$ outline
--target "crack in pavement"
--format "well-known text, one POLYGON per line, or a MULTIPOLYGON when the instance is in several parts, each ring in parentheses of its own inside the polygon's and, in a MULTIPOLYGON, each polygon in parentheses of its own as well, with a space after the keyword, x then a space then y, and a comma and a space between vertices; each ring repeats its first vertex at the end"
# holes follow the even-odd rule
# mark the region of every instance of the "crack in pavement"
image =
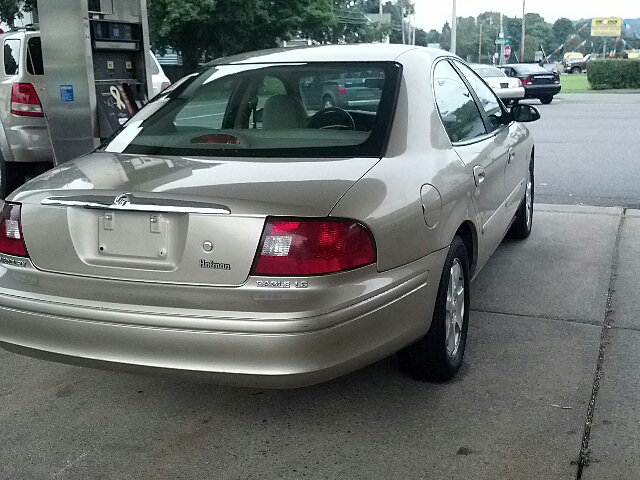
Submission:
POLYGON ((601 332, 596 369, 592 386, 592 391, 585 420, 584 429, 579 455, 576 480, 581 480, 583 472, 585 466, 588 466, 590 459, 590 453, 589 446, 591 430, 600 383, 602 379, 606 348, 608 344, 609 330, 611 330, 613 321, 612 299, 615 292, 615 285, 619 260, 619 250, 622 231, 625 222, 627 209, 624 208, 619 223, 612 256, 612 260, 605 313, 601 332))
POLYGON ((516 313, 504 311, 477 309, 471 309, 470 312, 484 313, 489 314, 507 316, 511 316, 519 318, 525 318, 529 319, 551 321, 590 326, 600 326, 602 322, 598 321, 581 320, 557 317, 542 316, 527 314, 516 313))

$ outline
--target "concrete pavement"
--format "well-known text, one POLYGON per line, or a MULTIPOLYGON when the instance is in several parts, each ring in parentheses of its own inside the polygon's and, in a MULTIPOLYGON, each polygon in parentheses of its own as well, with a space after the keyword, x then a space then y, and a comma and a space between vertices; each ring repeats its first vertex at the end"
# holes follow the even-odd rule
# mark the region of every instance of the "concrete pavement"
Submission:
POLYGON ((636 272, 640 271, 640 213, 623 209, 537 205, 532 236, 524 242, 506 241, 473 284, 473 307, 467 356, 460 374, 452 382, 441 385, 417 383, 399 374, 394 357, 334 381, 304 389, 285 391, 241 389, 95 371, 39 361, 0 351, 0 423, 2 429, 0 478, 57 479, 113 478, 262 479, 280 478, 377 479, 575 479, 587 420, 593 425, 582 456, 586 463, 581 478, 635 478, 640 468, 637 452, 640 424, 638 353, 635 347, 640 337, 636 272), (597 373, 601 379, 593 409, 589 409, 597 373), (602 343, 603 323, 612 327, 602 343), (601 350, 605 362, 597 363, 601 350), (608 294, 614 294, 607 309, 608 294))

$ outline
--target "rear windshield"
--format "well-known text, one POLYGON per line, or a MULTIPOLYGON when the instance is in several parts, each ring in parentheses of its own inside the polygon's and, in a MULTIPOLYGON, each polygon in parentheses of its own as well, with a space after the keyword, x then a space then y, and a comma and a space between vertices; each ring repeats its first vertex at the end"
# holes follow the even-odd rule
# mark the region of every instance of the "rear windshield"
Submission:
POLYGON ((514 66, 512 67, 520 74, 535 74, 542 73, 547 74, 551 73, 544 68, 538 65, 534 64, 529 65, 525 64, 521 65, 514 66))
POLYGON ((481 67, 479 68, 474 68, 474 69, 480 76, 484 78, 497 77, 505 77, 505 74, 500 70, 496 68, 486 67, 481 67))
POLYGON ((122 131, 102 148, 108 151, 138 154, 171 155, 278 157, 313 157, 382 156, 395 106, 401 69, 397 63, 341 63, 223 65, 210 67, 201 74, 167 90, 130 120, 122 131))

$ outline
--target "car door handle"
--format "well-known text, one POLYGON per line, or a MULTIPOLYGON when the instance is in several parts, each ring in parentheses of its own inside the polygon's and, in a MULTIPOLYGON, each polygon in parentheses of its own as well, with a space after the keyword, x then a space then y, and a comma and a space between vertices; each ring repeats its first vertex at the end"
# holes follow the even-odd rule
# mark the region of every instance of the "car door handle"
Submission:
POLYGON ((514 150, 512 149, 514 148, 509 148, 508 153, 508 164, 509 164, 514 160, 516 155, 514 150))
POLYGON ((477 166, 473 168, 474 179, 476 187, 480 187, 480 185, 484 182, 486 175, 484 168, 480 166, 477 166))

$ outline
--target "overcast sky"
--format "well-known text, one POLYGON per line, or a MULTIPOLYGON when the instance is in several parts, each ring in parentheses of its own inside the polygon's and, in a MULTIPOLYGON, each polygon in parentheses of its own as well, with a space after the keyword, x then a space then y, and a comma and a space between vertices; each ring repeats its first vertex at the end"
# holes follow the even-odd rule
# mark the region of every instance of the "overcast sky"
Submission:
MULTIPOLYGON (((526 0, 526 11, 532 13, 538 13, 551 23, 562 16, 575 20, 582 18, 606 17, 640 18, 640 0, 616 0, 612 1, 596 0, 581 0, 577 1, 557 0, 526 0)), ((416 4, 416 22, 418 27, 426 30, 435 29, 440 31, 446 20, 451 24, 453 0, 414 0, 416 4)), ((465 17, 474 16, 486 11, 493 11, 502 12, 509 17, 522 16, 522 3, 518 0, 457 0, 457 15, 465 17)))

